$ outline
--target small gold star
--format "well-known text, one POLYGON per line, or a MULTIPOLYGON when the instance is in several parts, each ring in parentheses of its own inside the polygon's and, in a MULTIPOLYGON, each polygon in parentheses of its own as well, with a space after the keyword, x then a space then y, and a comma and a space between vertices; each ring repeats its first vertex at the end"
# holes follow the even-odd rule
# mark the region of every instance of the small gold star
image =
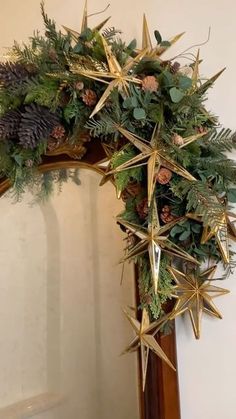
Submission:
MULTIPOLYGON (((229 217, 226 212, 223 212, 221 218, 218 223, 213 226, 204 226, 202 235, 201 240, 201 244, 205 244, 213 237, 215 237, 218 246, 223 259, 224 263, 228 264, 230 260, 229 249, 229 230, 232 234, 232 228, 235 228, 230 221, 229 217)), ((202 216, 193 213, 189 213, 185 216, 188 218, 194 219, 195 221, 202 222, 202 216)))
MULTIPOLYGON (((161 141, 156 136, 156 128, 154 129, 150 142, 138 136, 119 126, 117 126, 117 130, 133 144, 140 152, 137 156, 122 164, 113 169, 110 173, 117 173, 125 170, 147 164, 148 192, 148 205, 150 206, 156 182, 156 176, 162 166, 181 176, 191 181, 196 181, 196 179, 185 169, 179 165, 170 157, 166 155, 166 151, 163 146, 157 143, 161 141)), ((205 135, 206 133, 204 132, 185 138, 182 147, 187 146, 187 145, 205 135)))
POLYGON ((141 323, 125 311, 124 312, 126 316, 133 328, 136 334, 135 338, 131 342, 123 352, 122 354, 135 351, 140 347, 141 355, 142 377, 142 387, 144 392, 145 387, 149 353, 150 350, 154 352, 157 356, 167 363, 172 369, 176 371, 175 367, 173 365, 168 358, 154 337, 154 336, 163 326, 168 320, 168 316, 167 316, 152 323, 150 323, 149 317, 146 309, 143 309, 141 323))
POLYGON ((148 252, 152 274, 153 285, 154 287, 154 292, 157 293, 158 287, 159 274, 161 251, 194 263, 199 263, 193 257, 169 240, 166 234, 173 226, 179 223, 180 219, 174 221, 164 225, 165 226, 160 226, 156 205, 154 203, 151 219, 148 224, 148 228, 145 228, 123 220, 124 219, 118 217, 117 221, 129 231, 135 235, 141 240, 132 248, 122 260, 123 261, 129 260, 148 252))
POLYGON ((207 313, 218 318, 223 318, 213 302, 213 298, 223 295, 229 292, 228 290, 211 285, 211 282, 206 280, 212 278, 216 270, 216 266, 213 266, 199 274, 195 272, 197 271, 187 274, 179 271, 173 267, 169 267, 168 269, 177 285, 174 288, 175 291, 172 296, 178 298, 170 318, 173 319, 186 311, 189 313, 193 329, 196 339, 200 339, 201 325, 201 320, 203 312, 207 313))
POLYGON ((120 65, 107 42, 104 37, 100 34, 103 45, 108 65, 108 69, 101 69, 98 71, 89 70, 81 68, 79 65, 73 64, 71 66, 71 71, 82 76, 90 78, 94 80, 99 81, 108 85, 97 104, 90 117, 93 117, 96 113, 100 111, 109 97, 114 88, 118 88, 118 90, 127 96, 129 95, 129 84, 132 83, 137 84, 141 84, 141 80, 133 76, 130 72, 135 65, 145 56, 145 51, 140 52, 135 58, 131 58, 122 68, 120 65), (112 81, 107 81, 110 79, 112 81))

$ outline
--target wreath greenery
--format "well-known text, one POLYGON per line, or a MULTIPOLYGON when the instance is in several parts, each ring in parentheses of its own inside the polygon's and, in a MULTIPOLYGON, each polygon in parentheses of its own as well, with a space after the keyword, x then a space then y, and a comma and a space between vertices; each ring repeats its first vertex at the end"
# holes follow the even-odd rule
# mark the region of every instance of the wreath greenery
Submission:
MULTIPOLYGON (((38 185, 41 190, 37 192, 41 198, 50 194, 54 181, 62 182, 69 177, 66 172, 39 174, 38 168, 45 156, 67 152, 75 158, 80 158, 85 154, 88 141, 92 138, 101 143, 106 150, 109 162, 104 180, 110 179, 114 181, 118 196, 125 201, 125 209, 118 219, 119 226, 127 232, 127 246, 124 260, 135 259, 139 267, 139 278, 140 304, 155 320, 162 314, 167 300, 184 294, 173 285, 173 279, 179 284, 175 268, 179 269, 186 275, 197 277, 199 288, 207 277, 199 273, 199 265, 205 262, 212 264, 222 262, 225 268, 225 276, 233 265, 232 254, 229 249, 229 238, 236 238, 229 202, 236 202, 236 171, 235 162, 225 155, 235 148, 235 134, 228 129, 221 128, 216 117, 205 109, 206 93, 222 72, 204 81, 199 75, 199 52, 188 65, 181 66, 177 59, 165 60, 162 55, 182 34, 165 42, 159 32, 154 31, 156 45, 152 45, 145 17, 142 49, 138 50, 134 39, 127 45, 114 28, 102 29, 106 21, 91 30, 87 24, 87 15, 84 15, 81 33, 65 28, 65 34, 56 28, 55 22, 48 18, 42 2, 41 7, 45 28, 44 37, 37 32, 31 37, 28 44, 20 45, 16 42, 9 52, 10 59, 0 65, 0 176, 9 178, 17 196, 23 192, 26 186, 38 185), (170 264, 175 265, 174 272, 170 264)), ((183 300, 172 317, 186 310, 193 311, 193 305, 183 300)), ((212 302, 204 297, 200 309, 208 309, 212 302)), ((195 336, 199 337, 199 329, 194 323, 195 336)), ((69 176, 76 178, 76 174, 70 172, 69 176)))

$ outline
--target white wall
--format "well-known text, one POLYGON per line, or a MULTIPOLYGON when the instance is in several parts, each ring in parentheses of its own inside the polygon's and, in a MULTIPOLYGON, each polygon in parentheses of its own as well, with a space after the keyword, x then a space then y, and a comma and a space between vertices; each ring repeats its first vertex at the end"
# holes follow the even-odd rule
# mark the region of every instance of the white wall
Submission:
MULTIPOLYGON (((234 0, 200 0, 196 1, 184 0, 170 0, 160 1, 148 0, 144 3, 139 0, 112 0, 109 14, 113 16, 111 24, 122 29, 127 40, 135 36, 140 40, 141 36, 141 26, 142 12, 146 12, 150 25, 154 29, 158 28, 163 35, 167 37, 185 30, 186 35, 172 51, 171 55, 182 51, 189 46, 203 42, 207 37, 209 25, 212 29, 210 42, 202 48, 201 53, 203 59, 202 68, 202 73, 207 76, 215 73, 223 67, 227 65, 227 70, 210 93, 209 108, 219 115, 222 123, 231 128, 236 128, 235 115, 235 100, 236 94, 235 71, 236 30, 235 19, 236 5, 234 0)), ((236 403, 234 392, 234 385, 236 377, 236 364, 235 360, 236 342, 235 320, 236 312, 236 285, 232 276, 224 285, 231 289, 231 295, 219 298, 216 302, 224 315, 224 321, 203 319, 202 339, 198 343, 193 339, 189 323, 179 320, 177 324, 179 369, 182 412, 182 419, 235 419, 236 403)), ((25 0, 21 3, 15 0, 1 1, 0 29, 3 33, 0 45, 9 45, 14 38, 25 38, 36 26, 40 27, 38 7, 38 0, 25 0)), ((55 16, 57 22, 76 28, 81 20, 81 4, 74 0, 61 1, 57 0, 47 0, 47 8, 50 14, 55 16)), ((90 12, 98 11, 107 5, 107 1, 90 0, 90 12)), ((91 21, 96 23, 101 17, 94 17, 91 21)))

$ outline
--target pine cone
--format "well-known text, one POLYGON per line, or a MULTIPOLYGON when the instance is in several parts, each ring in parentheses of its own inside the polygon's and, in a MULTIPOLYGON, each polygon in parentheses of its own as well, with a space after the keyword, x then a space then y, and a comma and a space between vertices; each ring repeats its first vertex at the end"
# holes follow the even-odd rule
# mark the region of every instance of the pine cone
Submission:
POLYGON ((158 90, 159 84, 156 78, 157 77, 151 76, 146 76, 142 81, 142 88, 144 91, 155 92, 158 90))
POLYGON ((59 126, 54 127, 50 135, 54 138, 58 140, 62 140, 64 138, 66 130, 65 132, 65 130, 63 126, 61 125, 57 125, 59 126))
POLYGON ((171 179, 172 177, 172 173, 169 169, 162 167, 159 171, 156 176, 156 181, 160 184, 164 185, 168 183, 171 179))
POLYGON ((51 112, 48 108, 33 103, 30 105, 25 107, 25 111, 22 113, 22 117, 19 128, 19 141, 22 147, 32 149, 36 147, 39 142, 48 138, 54 128, 60 124, 59 119, 57 115, 51 112))
POLYGON ((139 202, 136 206, 136 208, 140 218, 143 219, 145 219, 147 217, 148 213, 148 200, 149 199, 145 198, 139 202))
POLYGON ((142 188, 140 184, 136 181, 130 181, 124 190, 121 195, 121 197, 125 203, 129 198, 133 197, 133 198, 137 196, 141 191, 142 188))
POLYGON ((174 133, 172 137, 172 140, 173 144, 178 145, 176 146, 180 146, 184 144, 184 140, 182 136, 181 136, 176 133, 174 133))
POLYGON ((86 89, 84 93, 83 92, 81 96, 83 101, 87 106, 93 106, 95 105, 97 101, 97 97, 96 93, 92 90, 90 89, 86 89))
POLYGON ((169 213, 161 213, 160 216, 161 220, 165 223, 169 223, 175 220, 176 218, 175 216, 169 213))
POLYGON ((30 74, 26 68, 22 64, 18 63, 6 62, 8 63, 0 63, 0 85, 4 85, 2 86, 7 87, 17 84, 21 83, 27 79, 29 79, 28 78, 30 74))
POLYGON ((15 110, 11 110, 6 113, 0 118, 0 138, 2 139, 17 138, 18 136, 18 132, 21 118, 21 114, 19 111, 15 110))

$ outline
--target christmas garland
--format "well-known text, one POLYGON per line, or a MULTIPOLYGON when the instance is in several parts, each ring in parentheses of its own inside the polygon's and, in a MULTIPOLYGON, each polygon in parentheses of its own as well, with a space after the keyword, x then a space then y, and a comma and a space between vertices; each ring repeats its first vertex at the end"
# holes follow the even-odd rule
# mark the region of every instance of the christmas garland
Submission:
MULTIPOLYGON (((82 158, 86 151, 88 142, 92 138, 101 143, 106 151, 108 163, 103 181, 112 180, 116 186, 117 194, 125 203, 125 210, 117 219, 118 224, 127 234, 127 244, 123 261, 135 260, 139 268, 138 282, 142 315, 141 323, 126 313, 138 336, 125 351, 131 351, 140 345, 144 353, 150 349, 170 364, 153 336, 167 321, 185 312, 189 312, 196 338, 200 337, 200 321, 202 312, 221 317, 211 298, 228 292, 211 284, 218 262, 224 264, 224 279, 233 266, 232 253, 229 247, 229 239, 235 240, 234 214, 230 210, 230 202, 236 202, 236 170, 235 163, 224 154, 235 149, 235 135, 231 130, 220 127, 217 118, 205 109, 206 93, 223 71, 204 81, 199 74, 200 57, 198 52, 190 64, 181 66, 177 58, 165 60, 163 55, 183 34, 177 35, 168 41, 164 40, 159 32, 155 31, 155 43, 152 43, 145 16, 143 23, 143 38, 141 50, 137 48, 135 40, 128 44, 124 43, 115 28, 103 29, 108 19, 91 30, 88 26, 86 6, 80 33, 64 26, 64 33, 57 29, 54 21, 48 18, 41 3, 42 14, 45 26, 45 36, 35 33, 26 45, 15 44, 9 52, 8 60, 0 65, 0 176, 9 178, 18 197, 27 186, 40 185, 42 194, 51 192, 53 182, 66 180, 68 175, 59 171, 56 176, 49 173, 40 174, 38 169, 45 156, 67 153, 74 158, 82 158), (166 302, 173 298, 175 302, 173 310, 169 314, 165 313, 166 302), (199 268, 205 261, 209 265, 206 270, 199 268)), ((143 386, 145 382, 147 358, 143 357, 143 386)))

